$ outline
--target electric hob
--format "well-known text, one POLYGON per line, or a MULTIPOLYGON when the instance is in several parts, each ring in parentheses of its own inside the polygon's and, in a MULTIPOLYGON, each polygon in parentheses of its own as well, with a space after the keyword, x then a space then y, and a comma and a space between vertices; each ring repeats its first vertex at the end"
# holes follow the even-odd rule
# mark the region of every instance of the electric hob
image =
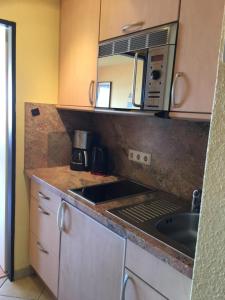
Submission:
POLYGON ((70 189, 69 192, 74 195, 76 196, 77 195, 88 201, 93 204, 102 204, 103 202, 110 201, 114 199, 121 198, 134 195, 139 194, 150 192, 153 192, 154 190, 146 187, 137 183, 127 180, 121 180, 114 182, 108 183, 95 185, 82 188, 74 189, 70 189))

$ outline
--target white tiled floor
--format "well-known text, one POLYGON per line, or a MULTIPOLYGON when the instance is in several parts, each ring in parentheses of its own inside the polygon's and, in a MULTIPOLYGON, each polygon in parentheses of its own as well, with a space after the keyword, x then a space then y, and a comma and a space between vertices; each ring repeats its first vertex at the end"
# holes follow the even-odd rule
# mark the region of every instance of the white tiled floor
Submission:
POLYGON ((55 300, 54 296, 52 295, 51 294, 41 281, 36 275, 35 275, 21 279, 18 280, 14 282, 11 282, 7 279, 0 279, 0 300, 17 300, 21 299, 26 300, 55 300))

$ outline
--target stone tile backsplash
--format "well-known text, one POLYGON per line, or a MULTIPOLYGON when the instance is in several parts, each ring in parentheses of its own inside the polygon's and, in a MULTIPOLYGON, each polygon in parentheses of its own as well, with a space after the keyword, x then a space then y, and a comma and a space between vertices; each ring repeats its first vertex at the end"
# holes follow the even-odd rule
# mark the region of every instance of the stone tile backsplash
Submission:
POLYGON ((101 135, 103 144, 108 146, 114 166, 114 172, 123 176, 128 177, 163 190, 168 191, 188 199, 191 198, 194 189, 202 186, 207 145, 208 138, 209 124, 176 120, 169 120, 150 117, 134 116, 130 117, 120 116, 99 115, 93 118, 93 127, 101 135), (139 164, 128 160, 128 150, 131 149, 153 154, 150 167, 139 164))
POLYGON ((69 164, 70 160, 72 145, 72 138, 74 129, 88 129, 90 125, 89 115, 86 113, 74 114, 69 111, 63 111, 59 114, 54 105, 27 103, 25 105, 25 158, 24 156, 25 164, 25 169, 60 166, 67 165, 69 164), (34 108, 39 108, 40 112, 40 115, 33 117, 30 111, 34 108))
POLYGON ((57 110, 54 105, 25 103, 25 168, 51 167, 56 166, 67 165, 70 159, 72 144, 72 136, 75 129, 93 130, 100 135, 102 144, 109 148, 110 162, 114 174, 124 176, 151 186, 170 192, 187 199, 191 199, 192 191, 196 188, 201 187, 203 179, 205 160, 208 139, 209 123, 202 123, 174 120, 168 120, 151 117, 141 116, 123 116, 94 113, 57 110), (152 154, 151 166, 144 166, 128 160, 128 149, 132 149, 152 154), (40 115, 35 117, 31 117, 31 109, 36 107, 40 108, 40 115))

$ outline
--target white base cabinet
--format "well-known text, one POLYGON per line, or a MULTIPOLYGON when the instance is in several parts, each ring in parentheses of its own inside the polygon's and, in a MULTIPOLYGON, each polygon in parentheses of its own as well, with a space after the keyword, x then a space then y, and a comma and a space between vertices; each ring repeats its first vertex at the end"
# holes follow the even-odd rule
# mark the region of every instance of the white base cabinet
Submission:
POLYGON ((63 210, 61 223, 63 229, 61 235, 61 248, 60 267, 59 290, 59 300, 119 300, 121 298, 124 264, 125 248, 125 240, 105 227, 83 213, 71 205, 63 202, 63 210))
MULTIPOLYGON (((192 280, 179 272, 170 266, 141 248, 135 244, 127 240, 126 256, 125 267, 137 276, 141 281, 140 283, 136 278, 131 280, 135 285, 130 289, 128 283, 130 280, 127 281, 127 286, 125 286, 125 293, 128 287, 129 297, 122 300, 140 300, 138 299, 144 300, 149 291, 149 299, 154 300, 163 299, 176 300, 190 300, 191 286, 192 280), (155 292, 151 299, 150 295, 154 292, 149 288, 152 287, 155 292), (143 298, 138 298, 140 294, 143 298), (145 281, 146 287, 144 284, 145 281)), ((126 273, 125 278, 126 280, 126 273)))
POLYGON ((57 296, 58 290, 58 278, 59 262, 60 240, 60 233, 57 226, 57 209, 61 202, 60 197, 56 195, 43 186, 32 181, 31 186, 30 215, 30 230, 29 249, 30 263, 31 265, 39 275, 55 296, 57 296))
POLYGON ((154 289, 134 274, 128 270, 126 268, 125 272, 125 276, 124 289, 124 296, 122 300, 165 300, 168 298, 166 298, 161 295, 154 289))
POLYGON ((151 300, 189 300, 192 280, 170 266, 130 241, 126 240, 93 219, 73 206, 63 201, 44 185, 40 185, 32 181, 31 190, 30 213, 30 263, 54 294, 58 300, 151 300))

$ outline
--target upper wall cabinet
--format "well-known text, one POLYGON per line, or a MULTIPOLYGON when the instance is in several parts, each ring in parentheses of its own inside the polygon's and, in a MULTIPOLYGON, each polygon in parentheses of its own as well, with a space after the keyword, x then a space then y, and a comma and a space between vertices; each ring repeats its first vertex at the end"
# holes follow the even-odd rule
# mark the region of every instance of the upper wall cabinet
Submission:
POLYGON ((176 117, 182 117, 202 119, 209 119, 212 108, 217 70, 218 55, 224 4, 224 0, 210 1, 212 0, 181 0, 181 5, 180 20, 176 58, 173 90, 172 97, 171 116, 176 117))
POLYGON ((174 21, 178 20, 179 10, 179 6, 180 0, 122 0, 102 0, 100 28, 100 39, 101 41, 126 34, 143 29, 152 27, 168 23, 174 21))
POLYGON ((71 108, 82 107, 85 109, 92 109, 95 101, 95 86, 97 75, 98 40, 99 34, 100 2, 100 0, 61 0, 61 18, 60 41, 60 65, 59 88, 59 106, 71 108))

